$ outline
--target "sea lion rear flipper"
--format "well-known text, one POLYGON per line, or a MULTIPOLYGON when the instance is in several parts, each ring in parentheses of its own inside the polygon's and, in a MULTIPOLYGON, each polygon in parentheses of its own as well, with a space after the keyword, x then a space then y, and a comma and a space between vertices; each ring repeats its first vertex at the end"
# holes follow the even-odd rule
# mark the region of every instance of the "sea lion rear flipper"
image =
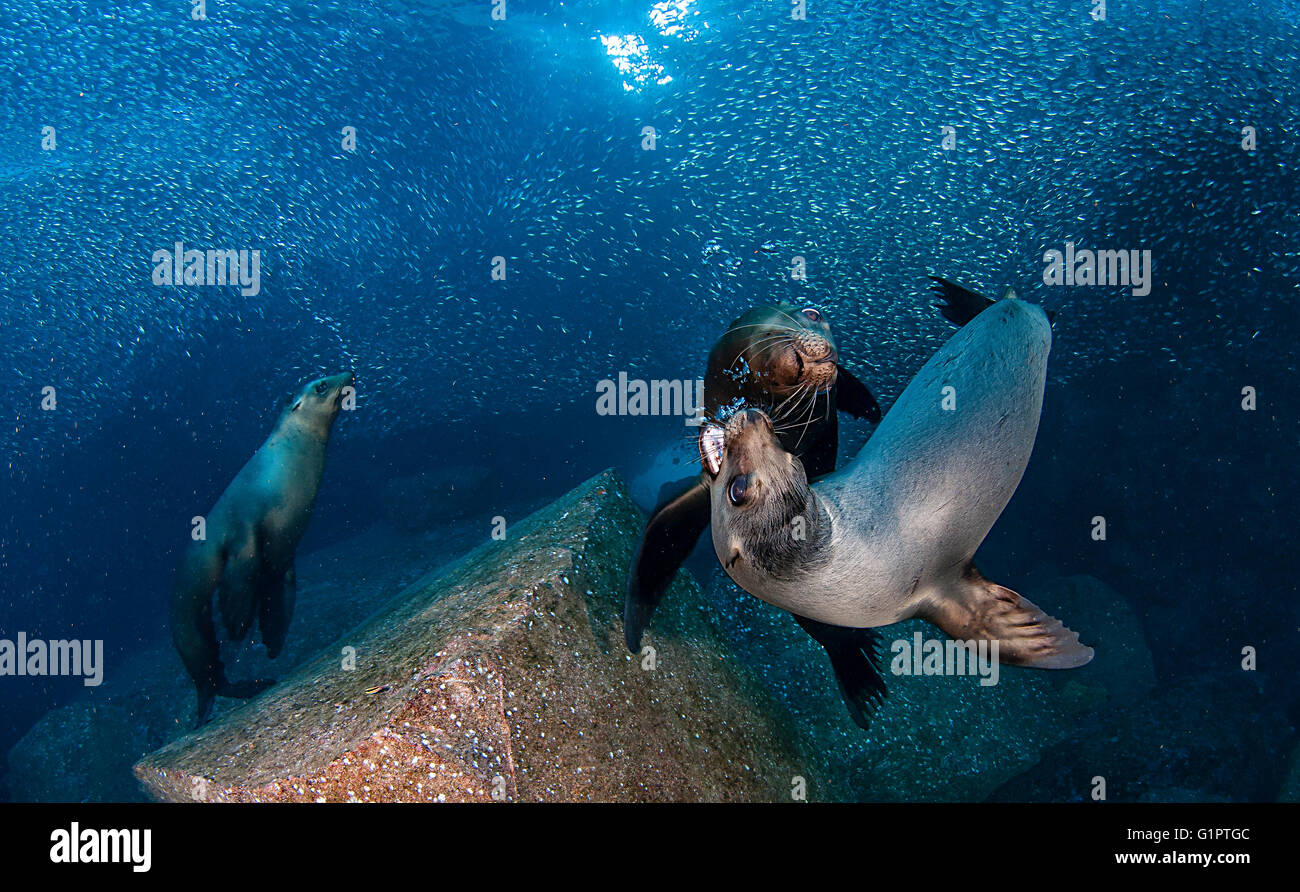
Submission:
POLYGON ((711 515, 708 486, 697 476, 677 483, 672 491, 666 486, 662 492, 667 495, 651 515, 632 561, 624 612, 625 642, 630 651, 638 653, 642 636, 658 604, 675 574, 709 524, 711 515))
POLYGON ((886 683, 878 668, 879 636, 872 630, 829 625, 796 614, 792 614, 801 627, 826 650, 845 704, 855 724, 865 730, 869 728, 869 717, 882 703, 886 695, 886 683))
POLYGON ((1080 643, 1079 635, 1014 591, 987 580, 971 565, 952 591, 922 610, 920 615, 936 625, 951 637, 958 640, 995 640, 998 644, 998 661, 1005 664, 1047 669, 1077 668, 1090 662, 1094 654, 1093 649, 1080 643))
POLYGON ((271 659, 275 659, 282 649, 293 612, 296 599, 296 574, 292 563, 286 572, 279 575, 267 574, 267 582, 259 594, 259 619, 263 642, 271 659))
POLYGON ((169 603, 169 626, 175 648, 196 686, 197 700, 197 727, 208 719, 218 687, 225 679, 212 614, 212 594, 221 576, 223 567, 221 548, 214 542, 192 543, 186 550, 178 567, 169 603))
POLYGON ((836 386, 836 406, 838 411, 843 411, 857 418, 864 418, 873 423, 878 423, 883 415, 880 405, 874 396, 864 384, 841 365, 837 365, 836 386))
POLYGON ((245 638, 256 616, 258 601, 259 578, 262 572, 262 563, 255 532, 250 528, 243 536, 232 536, 228 542, 225 554, 225 561, 218 586, 218 599, 223 624, 230 641, 239 641, 245 638))
POLYGON ((994 301, 946 279, 932 275, 928 277, 933 281, 932 289, 945 303, 932 305, 941 311, 942 315, 951 322, 960 327, 965 325, 986 308, 992 305, 994 301))

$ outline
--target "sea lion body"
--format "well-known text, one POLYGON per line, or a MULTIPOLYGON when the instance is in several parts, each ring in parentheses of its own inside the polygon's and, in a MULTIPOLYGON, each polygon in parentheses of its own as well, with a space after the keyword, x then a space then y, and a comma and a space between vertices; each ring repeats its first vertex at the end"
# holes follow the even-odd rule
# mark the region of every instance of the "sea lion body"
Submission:
POLYGON ((1018 486, 1032 451, 1040 414, 1051 335, 1049 320, 1041 308, 1006 298, 981 311, 927 362, 896 402, 866 446, 846 468, 810 486, 796 457, 783 450, 767 419, 758 412, 732 418, 726 428, 721 467, 711 493, 714 549, 727 572, 743 589, 779 607, 832 625, 871 628, 921 615, 958 639, 998 639, 1003 662, 1049 668, 1068 668, 1086 663, 1093 655, 1072 632, 1009 589, 988 582, 973 568, 972 557, 1018 486))
MULTIPOLYGON (((837 409, 878 422, 881 409, 869 390, 838 364, 838 350, 825 315, 818 308, 781 303, 754 308, 735 319, 710 351, 704 389, 704 409, 708 418, 718 419, 744 407, 761 407, 777 420, 783 447, 803 457, 813 476, 833 470, 838 439, 837 409)), ((709 475, 701 474, 664 486, 633 559, 625 608, 625 639, 630 651, 636 652, 653 612, 672 579, 709 524, 709 475)))
MULTIPOLYGON (((761 407, 777 419, 781 446, 802 458, 813 477, 834 470, 838 441, 838 410, 878 423, 881 407, 866 386, 840 365, 838 350, 825 314, 816 308, 783 303, 756 307, 733 321, 709 353, 704 393, 705 412, 709 419, 721 419, 746 407, 761 407)), ((703 473, 664 487, 635 552, 630 571, 624 617, 625 642, 630 651, 637 652, 646 627, 670 582, 710 523, 710 473, 703 473)), ((865 728, 868 714, 884 694, 884 684, 875 666, 876 640, 867 630, 833 628, 812 618, 795 615, 797 623, 827 651, 845 701, 855 721, 865 728)))
POLYGON ((205 539, 189 544, 178 567, 170 603, 170 622, 174 644, 197 688, 199 724, 207 719, 215 695, 248 697, 267 686, 267 681, 232 683, 225 678, 212 616, 212 595, 215 590, 228 640, 244 640, 256 619, 270 658, 277 657, 283 646, 296 598, 294 554, 310 519, 324 469, 326 445, 343 397, 343 389, 353 382, 351 373, 311 381, 285 403, 271 434, 230 483, 206 517, 205 539))

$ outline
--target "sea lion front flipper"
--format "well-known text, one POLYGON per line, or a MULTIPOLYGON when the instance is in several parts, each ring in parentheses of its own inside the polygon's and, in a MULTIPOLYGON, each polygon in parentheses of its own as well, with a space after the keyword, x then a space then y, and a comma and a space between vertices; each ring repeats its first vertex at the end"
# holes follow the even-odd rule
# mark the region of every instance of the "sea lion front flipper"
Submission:
POLYGON ((275 659, 282 650, 296 601, 296 573, 292 563, 288 570, 277 577, 273 574, 268 574, 266 584, 259 594, 259 620, 262 637, 269 658, 275 659))
POLYGON ((963 641, 994 640, 998 642, 998 661, 1005 664, 1047 669, 1068 669, 1082 666, 1093 660, 1093 648, 1080 644, 1079 635, 1014 591, 985 579, 971 564, 956 586, 921 610, 920 615, 936 625, 952 638, 963 641))
POLYGON ((845 704, 855 724, 865 730, 869 728, 869 717, 880 705, 886 695, 886 683, 877 666, 880 638, 872 630, 842 627, 825 624, 799 615, 792 614, 801 627, 825 649, 829 657, 845 704))
POLYGON ((864 418, 873 423, 877 423, 882 419, 883 415, 880 405, 874 396, 864 384, 841 365, 837 365, 836 386, 836 404, 837 410, 846 412, 856 418, 864 418))
POLYGON ((639 652, 641 639, 654 611, 674 576, 709 524, 711 515, 708 487, 698 476, 677 482, 671 491, 667 485, 661 492, 667 495, 651 515, 632 561, 624 612, 625 642, 630 652, 639 652))
POLYGON ((931 275, 932 289, 945 303, 932 305, 941 311, 942 315, 951 322, 960 327, 964 326, 987 307, 992 305, 994 301, 951 281, 931 275))

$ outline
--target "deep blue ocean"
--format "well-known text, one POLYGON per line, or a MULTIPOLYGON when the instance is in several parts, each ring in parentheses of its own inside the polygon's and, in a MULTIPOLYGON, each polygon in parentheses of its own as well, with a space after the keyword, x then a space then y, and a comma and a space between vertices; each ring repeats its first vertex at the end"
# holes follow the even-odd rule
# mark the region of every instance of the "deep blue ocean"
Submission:
MULTIPOLYGON (((1054 311, 1054 338, 1041 428, 1025 479, 980 552, 981 566, 1009 581, 1086 574, 1117 591, 1139 622, 1159 689, 1189 705, 1169 721, 1211 742, 1179 761, 1155 754, 1166 728, 1125 720, 1104 733, 1142 751, 1170 798, 1274 799, 1280 794, 1300 723, 1297 559, 1297 340, 1300 336, 1300 4, 1291 0, 1112 0, 1099 21, 1092 0, 900 0, 892 3, 810 2, 801 20, 790 3, 729 0, 509 3, 501 21, 490 2, 207 2, 204 19, 179 0, 0 2, 0 449, 5 457, 0 524, 0 636, 103 639, 109 679, 144 649, 168 642, 166 600, 192 517, 207 510, 269 432, 282 395, 321 375, 355 371, 357 404, 336 423, 315 513, 297 554, 322 553, 395 526, 393 482, 442 468, 473 482, 454 510, 471 519, 530 511, 610 466, 634 481, 684 436, 681 418, 601 416, 594 407, 600 380, 697 378, 725 325, 749 307, 782 299, 826 310, 845 362, 888 405, 953 330, 933 309, 927 274, 949 277, 996 298, 1007 288, 1054 311), (1068 245, 1151 253, 1150 287, 1045 284, 1044 253, 1068 245), (259 286, 155 284, 155 252, 184 248, 260 251, 259 286), (1090 536, 1095 516, 1108 519, 1104 542, 1090 536), (807 278, 791 278, 791 258, 805 258, 807 278)), ((0 755, 53 709, 89 695, 78 678, 0 677, 0 755)), ((839 460, 850 460, 872 428, 845 421, 839 460)), ((437 501, 420 503, 429 523, 445 521, 437 501)))

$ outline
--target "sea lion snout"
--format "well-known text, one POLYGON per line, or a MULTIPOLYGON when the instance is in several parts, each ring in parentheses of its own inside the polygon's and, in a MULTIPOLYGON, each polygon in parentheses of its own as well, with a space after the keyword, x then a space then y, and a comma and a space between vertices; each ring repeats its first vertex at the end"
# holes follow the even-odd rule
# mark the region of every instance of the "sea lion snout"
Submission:
POLYGON ((725 448, 732 448, 734 438, 743 436, 747 430, 755 428, 774 435, 772 422, 765 412, 757 409, 749 408, 735 413, 728 421, 725 430, 725 448))
POLYGON ((829 339, 816 331, 804 330, 794 337, 794 341, 796 348, 805 360, 811 360, 815 362, 829 360, 833 362, 835 350, 834 346, 829 339))
POLYGON ((746 409, 734 414, 726 424, 720 471, 725 471, 728 476, 737 474, 752 475, 758 480, 781 476, 789 462, 790 456, 781 445, 772 422, 767 414, 757 409, 746 409))
POLYGON ((351 386, 355 383, 355 376, 352 371, 348 371, 325 379, 329 382, 336 393, 336 401, 341 405, 345 388, 351 386))

